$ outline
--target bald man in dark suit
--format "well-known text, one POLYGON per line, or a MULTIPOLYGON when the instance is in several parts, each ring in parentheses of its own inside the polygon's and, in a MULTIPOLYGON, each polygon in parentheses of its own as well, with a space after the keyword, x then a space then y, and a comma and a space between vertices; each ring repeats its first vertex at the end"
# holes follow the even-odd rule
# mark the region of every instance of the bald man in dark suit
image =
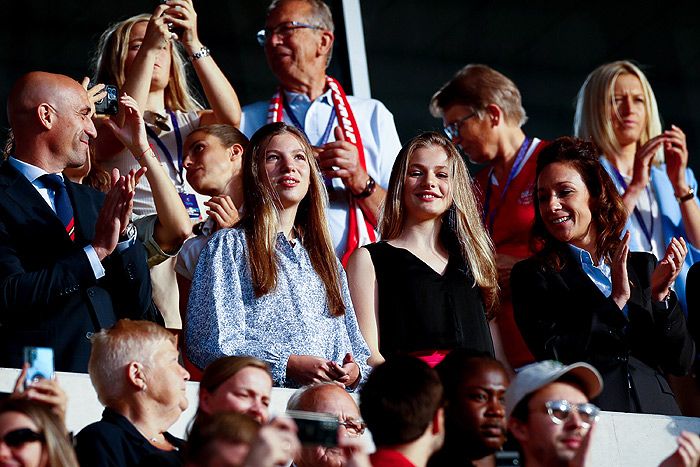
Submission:
POLYGON ((112 188, 106 195, 63 178, 62 171, 68 167, 77 167, 88 161, 90 140, 97 136, 92 120, 93 106, 84 88, 77 82, 65 76, 34 71, 20 78, 11 91, 8 102, 8 114, 15 140, 14 152, 0 167, 0 274, 0 366, 17 367, 22 365, 22 347, 27 346, 53 347, 56 370, 86 372, 90 351, 90 336, 99 329, 113 325, 120 318, 147 319, 162 323, 162 318, 151 300, 151 288, 143 245, 135 239, 136 232, 130 221, 134 185, 142 173, 112 174, 112 188))

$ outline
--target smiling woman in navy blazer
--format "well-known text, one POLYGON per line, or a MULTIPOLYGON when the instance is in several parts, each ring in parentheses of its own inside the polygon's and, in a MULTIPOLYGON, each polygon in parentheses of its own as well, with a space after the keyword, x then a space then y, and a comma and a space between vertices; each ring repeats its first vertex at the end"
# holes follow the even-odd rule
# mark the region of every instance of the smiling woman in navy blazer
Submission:
POLYGON ((529 347, 538 360, 555 359, 567 363, 586 361, 596 366, 603 376, 605 388, 596 401, 604 410, 666 414, 681 414, 663 373, 684 374, 690 369, 694 352, 694 344, 689 334, 675 294, 670 288, 688 251, 683 238, 673 239, 660 263, 651 253, 629 253, 629 234, 623 232, 627 215, 621 199, 597 158, 598 151, 594 144, 566 136, 555 141, 541 152, 538 160, 535 192, 536 221, 533 230, 533 243, 539 251, 535 256, 517 264, 512 271, 511 280, 516 320, 529 347))

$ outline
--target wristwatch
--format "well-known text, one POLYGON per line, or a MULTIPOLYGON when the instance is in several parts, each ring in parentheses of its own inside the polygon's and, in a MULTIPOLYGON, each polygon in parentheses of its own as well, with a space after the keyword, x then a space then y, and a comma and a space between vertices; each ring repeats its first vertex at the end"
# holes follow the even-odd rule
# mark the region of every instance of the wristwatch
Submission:
POLYGON ((370 175, 363 191, 357 194, 353 194, 353 197, 357 199, 363 199, 368 197, 372 195, 376 188, 376 182, 370 175))
POLYGON ((131 239, 136 237, 137 231, 137 229, 133 222, 129 222, 129 223, 123 234, 120 234, 118 241, 119 242, 123 242, 131 239))
POLYGON ((685 195, 681 196, 676 196, 676 199, 679 204, 689 200, 693 199, 695 195, 695 190, 691 187, 687 193, 685 195))

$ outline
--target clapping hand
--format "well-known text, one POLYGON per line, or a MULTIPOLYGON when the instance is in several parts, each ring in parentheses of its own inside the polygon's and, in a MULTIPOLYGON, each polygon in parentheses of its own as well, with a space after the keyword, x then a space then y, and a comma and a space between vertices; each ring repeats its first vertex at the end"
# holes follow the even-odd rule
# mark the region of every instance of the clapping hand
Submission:
POLYGON ((658 302, 663 301, 668 295, 670 288, 680 273, 683 264, 688 251, 685 240, 681 237, 677 238, 672 238, 666 250, 665 256, 658 264, 651 277, 652 298, 658 302))
POLYGON ((689 189, 685 176, 688 160, 688 153, 685 134, 679 127, 672 125, 671 130, 666 130, 663 134, 665 138, 664 147, 666 170, 675 192, 677 196, 685 195, 689 189))
POLYGON ((629 244, 630 234, 628 230, 623 237, 617 249, 613 254, 611 275, 612 283, 612 290, 611 297, 615 302, 621 311, 629 299, 631 291, 628 277, 627 264, 627 258, 629 251, 629 244))

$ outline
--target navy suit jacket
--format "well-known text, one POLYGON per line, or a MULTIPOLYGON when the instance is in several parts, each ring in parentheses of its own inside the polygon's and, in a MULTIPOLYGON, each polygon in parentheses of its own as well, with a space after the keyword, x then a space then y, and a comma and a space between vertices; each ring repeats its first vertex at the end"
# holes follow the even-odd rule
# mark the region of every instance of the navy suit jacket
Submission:
POLYGON ((604 381, 603 391, 596 401, 603 410, 681 415, 673 394, 663 373, 684 374, 690 369, 694 355, 694 343, 688 331, 684 316, 673 292, 668 310, 652 301, 650 279, 657 260, 652 254, 639 252, 629 254, 627 266, 631 289, 627 316, 620 310, 612 299, 604 296, 569 252, 560 271, 554 270, 535 257, 517 263, 511 272, 511 282, 515 319, 530 350, 538 360, 553 359, 568 364, 581 361, 589 362, 600 371, 604 381))
POLYGON ((151 298, 152 289, 143 244, 138 242, 119 253, 115 252, 101 262, 107 274, 97 281, 83 248, 93 240, 98 214, 105 196, 92 188, 66 181, 66 187, 73 207, 75 220, 75 241, 71 241, 62 223, 30 182, 8 163, 4 162, 0 167, 0 279, 0 367, 20 367, 23 362, 22 347, 27 346, 53 347, 55 356, 55 368, 59 371, 86 372, 91 346, 89 339, 93 332, 112 325, 120 318, 146 319, 162 323, 162 318, 151 298))

